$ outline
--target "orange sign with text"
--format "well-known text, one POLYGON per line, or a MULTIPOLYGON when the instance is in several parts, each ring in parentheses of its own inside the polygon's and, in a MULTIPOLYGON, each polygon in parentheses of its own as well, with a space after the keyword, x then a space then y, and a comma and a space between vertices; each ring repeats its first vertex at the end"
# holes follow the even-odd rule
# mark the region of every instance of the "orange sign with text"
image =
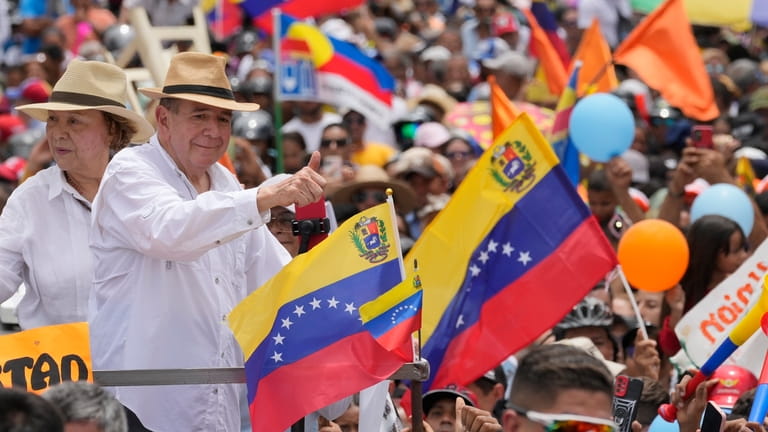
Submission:
POLYGON ((0 386, 24 388, 31 392, 42 393, 48 388, 63 381, 92 381, 92 372, 88 324, 83 322, 42 327, 0 337, 0 386))

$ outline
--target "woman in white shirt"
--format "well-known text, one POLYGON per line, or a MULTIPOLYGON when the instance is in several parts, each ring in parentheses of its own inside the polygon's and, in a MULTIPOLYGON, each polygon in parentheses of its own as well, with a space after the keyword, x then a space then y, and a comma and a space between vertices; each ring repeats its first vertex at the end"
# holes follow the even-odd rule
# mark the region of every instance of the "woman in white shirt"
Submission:
POLYGON ((21 106, 17 108, 34 118, 46 122, 46 138, 56 164, 38 173, 20 185, 9 198, 0 218, 0 301, 10 298, 22 282, 26 285, 26 293, 17 310, 20 326, 24 329, 69 322, 85 321, 87 317, 88 297, 92 283, 92 266, 89 246, 90 206, 99 188, 100 181, 111 156, 130 142, 143 144, 154 132, 153 127, 141 116, 125 107, 127 98, 125 73, 118 67, 102 62, 73 60, 53 89, 49 102, 21 106))

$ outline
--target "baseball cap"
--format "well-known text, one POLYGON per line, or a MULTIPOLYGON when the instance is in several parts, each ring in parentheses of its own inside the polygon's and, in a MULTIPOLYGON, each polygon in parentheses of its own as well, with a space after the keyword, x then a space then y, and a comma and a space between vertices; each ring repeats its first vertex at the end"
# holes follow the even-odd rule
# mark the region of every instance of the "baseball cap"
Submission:
POLYGON ((606 360, 598 348, 594 344, 591 339, 580 335, 579 337, 569 338, 555 342, 555 343, 569 345, 581 349, 602 362, 614 377, 622 373, 627 368, 623 364, 608 360, 606 360))
POLYGON ((493 31, 495 36, 500 36, 507 33, 513 32, 517 32, 519 28, 516 17, 512 13, 504 12, 496 15, 493 21, 493 31))
POLYGON ((447 128, 440 123, 436 122, 429 122, 419 125, 415 132, 414 141, 415 146, 431 148, 436 148, 446 143, 451 137, 450 133, 447 128))
POLYGON ((475 394, 466 388, 453 384, 449 384, 445 388, 432 390, 424 394, 422 398, 422 404, 424 415, 428 414, 432 407, 439 401, 445 399, 455 400, 456 397, 460 397, 464 399, 465 403, 470 406, 477 406, 477 399, 475 394))
POLYGON ((738 399, 742 394, 758 385, 758 380, 748 369, 734 365, 724 365, 715 370, 711 377, 713 379, 718 379, 718 383, 709 391, 709 396, 708 400, 715 402, 722 408, 732 408, 738 399))
POLYGON ((449 60, 452 56, 451 52, 446 47, 439 45, 435 45, 426 49, 419 55, 419 59, 424 62, 431 61, 445 61, 449 60))
POLYGON ((51 92, 52 91, 50 85, 45 81, 37 79, 30 79, 32 80, 27 80, 21 85, 20 92, 20 98, 28 101, 31 103, 43 103, 48 102, 51 92))
POLYGON ((26 160, 18 156, 14 156, 9 158, 0 164, 0 179, 9 181, 14 182, 18 181, 22 176, 24 172, 26 165, 26 160))
POLYGON ((489 58, 482 61, 482 65, 489 69, 503 71, 513 76, 522 77, 528 77, 534 72, 533 62, 520 53, 515 51, 507 51, 494 58, 489 58))
POLYGON ((633 149, 627 149, 620 157, 626 161, 632 170, 632 181, 638 183, 646 183, 650 180, 649 163, 648 158, 642 153, 633 149))
POLYGON ((5 114, 0 116, 0 142, 3 142, 7 140, 15 134, 26 130, 26 126, 20 117, 12 114, 5 114))

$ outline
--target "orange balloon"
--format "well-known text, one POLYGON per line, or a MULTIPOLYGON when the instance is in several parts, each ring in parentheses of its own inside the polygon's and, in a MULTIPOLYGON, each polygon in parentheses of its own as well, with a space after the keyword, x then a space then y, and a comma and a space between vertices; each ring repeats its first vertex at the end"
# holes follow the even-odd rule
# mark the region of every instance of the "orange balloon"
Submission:
POLYGON ((659 219, 647 219, 631 226, 622 236, 618 246, 618 259, 629 283, 638 289, 654 292, 664 291, 673 287, 679 282, 686 270, 689 260, 689 251, 686 239, 680 230, 670 223, 659 219))

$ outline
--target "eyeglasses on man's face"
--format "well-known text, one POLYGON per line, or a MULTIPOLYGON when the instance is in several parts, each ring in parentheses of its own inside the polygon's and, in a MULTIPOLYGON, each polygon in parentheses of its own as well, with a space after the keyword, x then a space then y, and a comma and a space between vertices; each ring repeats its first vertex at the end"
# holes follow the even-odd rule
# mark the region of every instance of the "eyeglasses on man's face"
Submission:
POLYGON ((273 216, 267 224, 267 225, 270 230, 274 230, 291 231, 294 218, 293 213, 287 211, 273 216))
POLYGON ((614 422, 609 420, 595 417, 572 414, 557 414, 543 413, 523 408, 512 403, 508 402, 507 407, 533 422, 542 425, 547 432, 615 432, 618 428, 614 422))

